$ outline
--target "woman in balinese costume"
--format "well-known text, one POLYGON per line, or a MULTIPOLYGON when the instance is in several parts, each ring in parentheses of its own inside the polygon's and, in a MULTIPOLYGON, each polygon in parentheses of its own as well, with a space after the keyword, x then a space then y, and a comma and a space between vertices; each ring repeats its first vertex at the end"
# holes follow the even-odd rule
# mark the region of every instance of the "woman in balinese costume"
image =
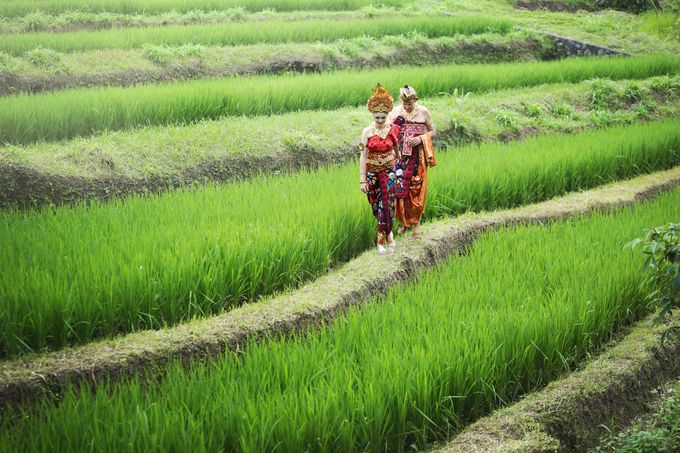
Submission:
POLYGON ((415 89, 407 85, 400 89, 400 99, 403 103, 391 111, 388 121, 400 127, 400 135, 398 148, 400 157, 396 164, 395 170, 397 178, 396 193, 396 210, 395 215, 401 225, 397 233, 402 234, 411 228, 414 237, 418 236, 418 229, 425 206, 428 187, 428 174, 427 169, 436 165, 432 140, 437 134, 430 113, 427 108, 418 104, 418 98, 415 89))
POLYGON ((377 247, 380 254, 387 251, 385 244, 393 250, 396 245, 393 234, 395 181, 394 167, 397 157, 397 146, 399 131, 399 127, 387 125, 388 114, 393 108, 393 99, 385 88, 378 84, 374 90, 374 94, 367 102, 368 110, 373 114, 373 123, 363 130, 360 145, 360 190, 366 194, 374 215, 377 220, 377 247))

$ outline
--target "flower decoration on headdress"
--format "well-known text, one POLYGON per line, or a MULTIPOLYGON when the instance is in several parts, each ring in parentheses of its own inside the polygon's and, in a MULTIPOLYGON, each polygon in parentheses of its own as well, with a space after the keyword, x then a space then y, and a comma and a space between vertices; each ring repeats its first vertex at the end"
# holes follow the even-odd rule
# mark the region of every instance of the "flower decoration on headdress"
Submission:
POLYGON ((406 85, 400 89, 400 96, 399 96, 402 101, 409 102, 414 102, 418 100, 418 97, 416 91, 413 87, 406 85))
POLYGON ((383 87, 379 82, 373 90, 373 96, 369 99, 367 103, 367 107, 370 112, 390 112, 393 108, 393 99, 390 95, 387 89, 383 87))

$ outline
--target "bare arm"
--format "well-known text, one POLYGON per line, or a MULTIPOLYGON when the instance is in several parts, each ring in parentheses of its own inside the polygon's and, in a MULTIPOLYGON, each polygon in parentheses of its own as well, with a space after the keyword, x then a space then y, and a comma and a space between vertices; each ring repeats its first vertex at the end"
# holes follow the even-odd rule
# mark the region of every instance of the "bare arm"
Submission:
POLYGON ((367 130, 364 130, 362 134, 361 140, 359 145, 360 151, 360 188, 363 192, 367 192, 368 188, 367 187, 366 177, 367 169, 367 155, 368 151, 367 149, 368 135, 367 130))
POLYGON ((425 119, 425 123, 428 130, 427 134, 430 138, 434 138, 436 136, 437 132, 432 120, 429 110, 425 110, 424 113, 425 119))
POLYGON ((361 146, 360 161, 360 182, 366 182, 366 171, 367 163, 366 165, 367 155, 367 149, 364 147, 360 145, 361 146))

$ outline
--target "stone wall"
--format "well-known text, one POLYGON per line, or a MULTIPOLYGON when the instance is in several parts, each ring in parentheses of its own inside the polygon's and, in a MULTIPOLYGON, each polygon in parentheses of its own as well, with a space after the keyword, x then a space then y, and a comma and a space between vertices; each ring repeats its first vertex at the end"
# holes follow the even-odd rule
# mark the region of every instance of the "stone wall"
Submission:
POLYGON ((544 33, 554 44, 553 54, 551 57, 556 58, 560 58, 576 56, 590 56, 613 55, 630 55, 624 52, 576 40, 571 38, 549 33, 544 33))

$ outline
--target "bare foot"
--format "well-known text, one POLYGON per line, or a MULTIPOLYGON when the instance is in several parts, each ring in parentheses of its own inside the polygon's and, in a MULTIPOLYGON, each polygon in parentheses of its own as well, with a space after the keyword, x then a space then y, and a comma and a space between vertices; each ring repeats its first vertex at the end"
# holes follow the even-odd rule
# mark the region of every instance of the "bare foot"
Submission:
POLYGON ((387 251, 384 245, 385 243, 385 237, 384 233, 380 232, 378 232, 376 241, 378 252, 383 255, 387 251))
POLYGON ((390 252, 392 252, 395 250, 396 246, 396 241, 395 243, 393 232, 390 232, 389 236, 388 234, 388 239, 387 244, 390 252))
POLYGON ((402 226, 400 226, 397 231, 397 232, 399 235, 403 235, 408 229, 408 227, 402 226))

